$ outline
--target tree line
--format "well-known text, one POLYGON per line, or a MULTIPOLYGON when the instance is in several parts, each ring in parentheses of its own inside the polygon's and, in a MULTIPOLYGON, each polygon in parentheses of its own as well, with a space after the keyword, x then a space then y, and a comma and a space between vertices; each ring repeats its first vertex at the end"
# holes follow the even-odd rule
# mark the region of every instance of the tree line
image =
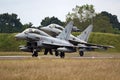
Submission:
MULTIPOLYGON (((60 20, 56 17, 52 16, 54 17, 46 17, 40 22, 40 26, 39 27, 43 26, 47 26, 52 23, 59 24, 57 25, 65 26, 66 23, 72 20, 73 22, 74 20, 74 25, 78 27, 81 31, 85 29, 89 24, 93 24, 94 28, 93 31, 96 32, 113 33, 119 33, 120 35, 120 23, 117 18, 117 16, 110 13, 106 11, 102 11, 101 13, 96 13, 93 5, 89 5, 88 4, 80 6, 77 5, 74 9, 73 7, 72 12, 69 12, 66 16, 66 21, 64 22, 60 20)), ((20 22, 20 18, 18 18, 18 15, 14 13, 10 14, 6 13, 2 13, 4 14, 0 14, 0 33, 15 33, 20 32, 27 28, 32 27, 33 27, 33 25, 30 21, 30 23, 23 24, 20 22)))

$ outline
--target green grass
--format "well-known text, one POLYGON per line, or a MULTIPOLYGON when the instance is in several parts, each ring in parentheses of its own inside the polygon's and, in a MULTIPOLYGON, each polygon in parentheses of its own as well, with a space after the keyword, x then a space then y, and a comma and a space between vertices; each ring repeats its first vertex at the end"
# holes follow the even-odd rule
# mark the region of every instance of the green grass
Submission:
POLYGON ((0 60, 0 80, 119 80, 120 78, 120 68, 119 70, 120 64, 120 59, 54 59, 50 58, 50 59, 45 58, 37 59, 39 58, 35 58, 31 59, 15 60, 0 60))
POLYGON ((0 36, 0 51, 8 51, 6 52, 10 51, 14 52, 12 51, 21 51, 19 49, 19 45, 24 44, 26 42, 24 41, 19 41, 15 40, 14 35, 15 37, 15 33, 10 33, 12 34, 8 33, 10 34, 6 33, 1 33, 0 36))
POLYGON ((90 37, 89 42, 99 44, 106 45, 110 45, 116 47, 113 49, 109 49, 108 52, 120 52, 120 41, 119 43, 120 39, 120 35, 107 33, 92 33, 90 37))

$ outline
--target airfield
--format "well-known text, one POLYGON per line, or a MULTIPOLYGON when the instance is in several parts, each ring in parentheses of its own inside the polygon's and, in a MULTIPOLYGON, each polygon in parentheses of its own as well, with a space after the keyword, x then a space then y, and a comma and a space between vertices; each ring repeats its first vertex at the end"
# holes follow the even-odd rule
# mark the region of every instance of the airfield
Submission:
POLYGON ((119 80, 120 78, 120 68, 119 70, 120 64, 120 54, 118 53, 114 53, 96 52, 87 52, 84 57, 79 57, 78 53, 68 54, 66 54, 66 56, 63 60, 62 58, 49 55, 43 56, 42 53, 39 53, 39 57, 35 58, 31 57, 31 55, 30 53, 20 52, 0 52, 0 80, 119 80))
MULTIPOLYGON (((70 58, 71 60, 71 58, 76 59, 104 59, 115 58, 119 59, 120 57, 120 53, 111 53, 104 51, 106 52, 100 51, 102 52, 96 52, 92 51, 94 52, 85 52, 85 55, 82 57, 80 57, 78 52, 72 53, 66 53, 65 56, 66 54, 65 59, 69 58, 68 59, 70 58)), ((32 54, 33 53, 25 52, 0 52, 0 59, 23 59, 32 58, 36 58, 31 56, 32 54)), ((35 59, 39 58, 37 59, 48 58, 54 58, 52 59, 57 58, 61 58, 59 57, 60 56, 56 57, 53 52, 53 55, 50 55, 48 52, 48 55, 43 55, 43 52, 39 52, 39 56, 35 59)))
MULTIPOLYGON (((21 59, 25 59, 34 58, 30 56, 0 56, 0 60, 5 60, 9 59, 14 60, 21 59)), ((110 59, 111 58, 111 59, 115 57, 93 57, 95 56, 91 57, 65 57, 65 59, 110 59)), ((51 59, 49 58, 56 59, 61 57, 51 56, 40 56, 35 59, 39 58, 38 59, 48 58, 51 59)))

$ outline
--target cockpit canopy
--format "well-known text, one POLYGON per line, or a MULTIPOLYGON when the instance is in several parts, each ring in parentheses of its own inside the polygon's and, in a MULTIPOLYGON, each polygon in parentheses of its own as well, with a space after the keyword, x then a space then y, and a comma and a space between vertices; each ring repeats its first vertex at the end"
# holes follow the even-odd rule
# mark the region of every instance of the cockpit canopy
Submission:
POLYGON ((55 28, 61 30, 65 29, 61 26, 56 24, 51 24, 50 23, 49 28, 55 28))
POLYGON ((32 28, 28 28, 26 29, 21 33, 32 33, 41 35, 46 36, 51 36, 46 33, 38 29, 32 28))
POLYGON ((26 29, 22 32, 25 33, 33 33, 40 34, 41 32, 37 29, 33 28, 29 28, 27 29, 26 29))

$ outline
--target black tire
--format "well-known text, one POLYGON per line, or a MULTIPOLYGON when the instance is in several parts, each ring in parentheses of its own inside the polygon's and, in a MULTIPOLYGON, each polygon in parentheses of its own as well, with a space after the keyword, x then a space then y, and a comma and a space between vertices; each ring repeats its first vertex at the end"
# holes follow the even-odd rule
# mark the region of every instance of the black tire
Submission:
POLYGON ((44 54, 45 55, 49 54, 48 53, 49 51, 50 55, 53 55, 52 49, 45 49, 44 54))
POLYGON ((80 56, 83 56, 84 54, 83 50, 82 52, 81 50, 79 53, 80 56))
POLYGON ((59 52, 57 51, 55 51, 55 56, 58 56, 59 54, 59 52))
POLYGON ((37 51, 33 51, 32 57, 38 57, 38 52, 37 51))
POLYGON ((51 55, 53 55, 52 49, 49 49, 50 56, 51 55))
POLYGON ((44 54, 45 55, 49 54, 48 53, 48 49, 45 49, 44 54))
POLYGON ((32 57, 35 57, 34 53, 33 55, 32 53, 32 57))
POLYGON ((35 57, 38 57, 38 52, 36 50, 35 55, 35 57))
POLYGON ((65 53, 63 52, 61 52, 60 55, 61 58, 64 58, 65 57, 65 53))

